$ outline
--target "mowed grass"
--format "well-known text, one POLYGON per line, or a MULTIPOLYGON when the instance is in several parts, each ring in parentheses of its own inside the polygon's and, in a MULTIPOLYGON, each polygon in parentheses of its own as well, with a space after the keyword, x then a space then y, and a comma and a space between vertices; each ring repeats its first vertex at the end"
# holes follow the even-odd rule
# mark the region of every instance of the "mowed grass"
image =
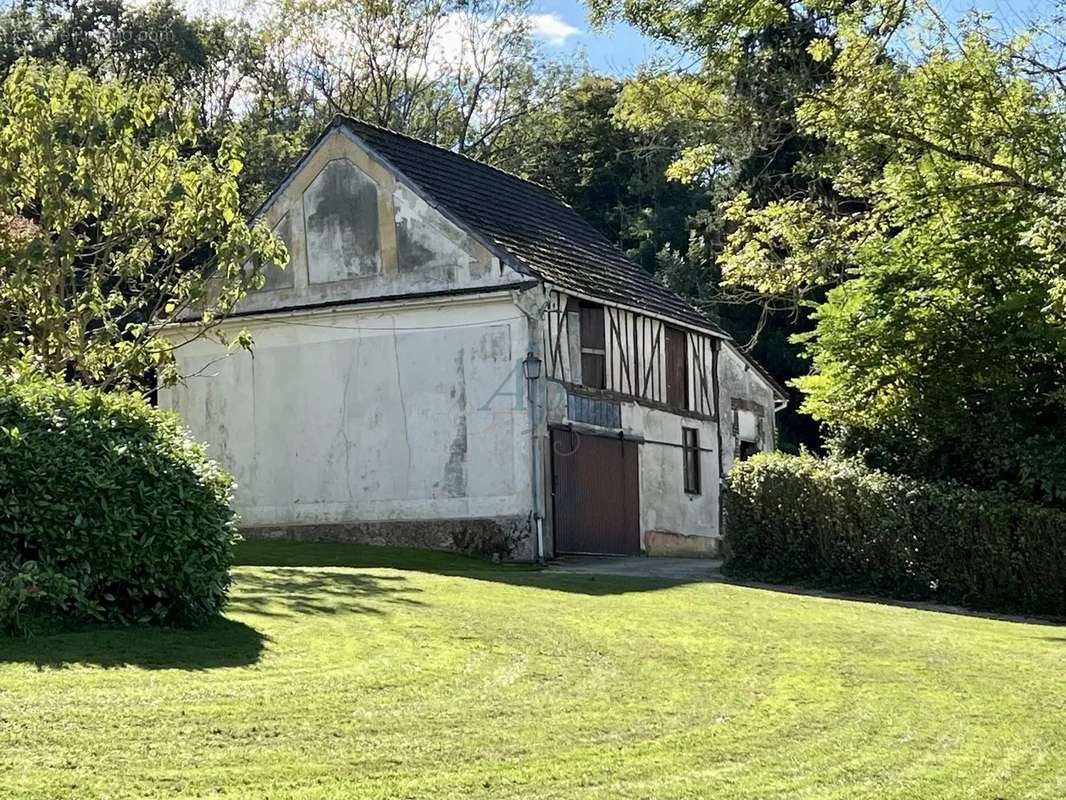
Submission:
POLYGON ((1066 798, 1066 629, 714 584, 677 584, 507 569, 446 555, 349 546, 246 544, 226 619, 204 631, 108 630, 0 642, 0 797, 5 798, 641 798, 1066 798))

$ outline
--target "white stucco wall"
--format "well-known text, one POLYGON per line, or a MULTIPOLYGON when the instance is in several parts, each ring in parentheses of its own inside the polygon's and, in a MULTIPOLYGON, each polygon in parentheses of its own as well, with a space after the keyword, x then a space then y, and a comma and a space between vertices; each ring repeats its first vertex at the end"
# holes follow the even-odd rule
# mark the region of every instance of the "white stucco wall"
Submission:
POLYGON ((775 397, 773 390, 767 381, 745 361, 732 343, 723 342, 718 360, 719 386, 719 417, 722 423, 722 439, 723 473, 727 476, 739 452, 741 439, 755 442, 761 451, 771 451, 775 445, 774 409, 775 397))
POLYGON ((644 438, 639 448, 640 468, 640 512, 643 542, 647 549, 649 534, 654 532, 695 536, 716 536, 718 528, 718 479, 716 422, 690 418, 633 403, 623 403, 622 408, 623 429, 644 438), (698 429, 701 449, 700 465, 701 475, 701 490, 699 494, 689 494, 684 491, 682 437, 682 427, 698 429))
POLYGON ((232 327, 249 329, 255 340, 254 355, 239 352, 227 355, 222 345, 204 339, 177 351, 182 372, 190 376, 182 386, 160 392, 160 405, 178 412, 196 437, 209 442, 210 450, 237 478, 236 506, 246 526, 320 524, 352 521, 527 516, 531 508, 529 435, 525 406, 515 402, 514 368, 519 374, 528 343, 527 321, 507 294, 289 314, 234 320, 232 327))

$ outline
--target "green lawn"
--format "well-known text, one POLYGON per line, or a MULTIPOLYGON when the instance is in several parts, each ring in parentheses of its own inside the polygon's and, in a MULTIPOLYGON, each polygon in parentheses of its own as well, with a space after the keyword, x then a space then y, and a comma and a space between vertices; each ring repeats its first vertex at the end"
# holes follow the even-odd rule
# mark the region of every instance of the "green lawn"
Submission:
POLYGON ((243 545, 228 617, 206 631, 112 630, 0 642, 0 798, 477 798, 1008 798, 1066 798, 1066 628, 1005 622, 716 584, 673 585, 662 582, 561 575, 497 567, 456 557, 398 550, 320 545, 243 545))

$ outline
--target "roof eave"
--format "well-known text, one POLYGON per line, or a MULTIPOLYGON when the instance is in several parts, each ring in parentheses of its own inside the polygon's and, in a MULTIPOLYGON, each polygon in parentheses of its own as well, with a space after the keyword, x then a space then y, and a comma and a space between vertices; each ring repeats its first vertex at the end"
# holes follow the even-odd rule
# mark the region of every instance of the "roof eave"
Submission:
POLYGON ((313 157, 323 145, 330 133, 337 127, 339 118, 335 117, 328 126, 322 130, 311 146, 307 148, 288 173, 283 181, 263 200, 250 217, 250 222, 254 223, 260 220, 269 209, 286 190, 303 168, 313 157))
POLYGON ((545 281, 546 286, 551 290, 561 292, 574 297, 592 302, 625 310, 664 322, 674 326, 707 334, 728 341, 732 341, 732 337, 720 330, 715 329, 711 323, 706 326, 702 326, 670 315, 619 302, 615 300, 591 293, 587 293, 572 289, 549 281, 545 281))
POLYGON ((735 340, 731 339, 728 341, 733 347, 737 355, 767 383, 773 393, 780 399, 789 401, 790 397, 785 387, 776 380, 766 369, 747 353, 738 346, 735 340))

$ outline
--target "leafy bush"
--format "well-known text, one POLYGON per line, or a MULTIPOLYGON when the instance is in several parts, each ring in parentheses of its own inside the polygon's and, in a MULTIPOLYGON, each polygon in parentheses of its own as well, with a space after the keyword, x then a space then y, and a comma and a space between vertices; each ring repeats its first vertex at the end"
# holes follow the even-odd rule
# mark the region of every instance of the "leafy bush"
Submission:
POLYGON ((76 581, 48 569, 43 568, 35 562, 26 562, 18 565, 0 564, 0 628, 15 632, 24 632, 36 627, 48 624, 61 624, 66 610, 75 603, 78 596, 78 587, 76 581))
POLYGON ((931 483, 871 470, 857 462, 773 453, 736 465, 728 479, 726 496, 725 568, 730 574, 770 581, 794 581, 910 599, 931 599, 974 607, 1047 614, 1066 614, 1066 512, 1030 504, 1003 494, 943 483, 931 483))
POLYGON ((218 613, 226 597, 232 543, 236 537, 236 521, 229 504, 233 480, 208 458, 202 445, 190 441, 175 416, 152 408, 139 397, 64 386, 40 380, 22 381, 0 378, 0 629, 24 631, 53 622, 152 623, 183 626, 199 625, 218 613))

